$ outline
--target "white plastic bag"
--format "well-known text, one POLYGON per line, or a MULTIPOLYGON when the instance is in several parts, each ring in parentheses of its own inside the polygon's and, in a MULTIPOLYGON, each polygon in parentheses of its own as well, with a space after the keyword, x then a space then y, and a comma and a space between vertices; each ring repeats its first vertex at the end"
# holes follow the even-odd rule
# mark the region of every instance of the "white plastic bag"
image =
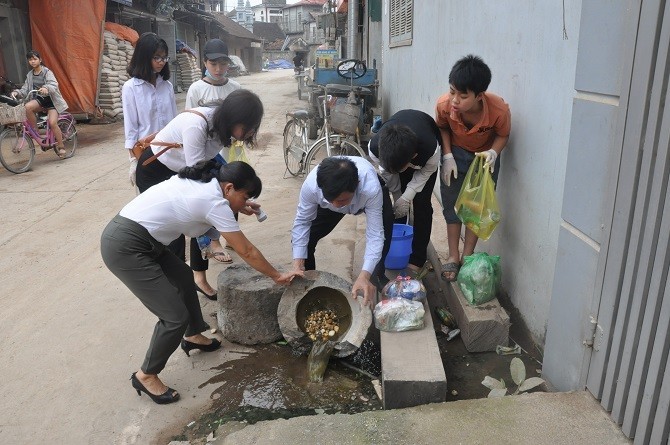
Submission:
POLYGON ((393 298, 380 301, 374 308, 375 325, 377 329, 388 332, 397 332, 424 328, 424 317, 425 311, 422 303, 418 301, 414 301, 403 298, 393 298))

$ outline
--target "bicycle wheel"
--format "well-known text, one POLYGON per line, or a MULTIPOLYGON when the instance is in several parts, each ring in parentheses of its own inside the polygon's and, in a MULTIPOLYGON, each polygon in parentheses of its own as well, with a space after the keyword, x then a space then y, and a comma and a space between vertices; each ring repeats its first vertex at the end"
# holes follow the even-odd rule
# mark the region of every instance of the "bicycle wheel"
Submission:
POLYGON ((283 134, 284 139, 283 148, 285 163, 288 171, 293 177, 302 174, 306 152, 303 143, 303 128, 296 119, 292 119, 287 122, 283 134))
POLYGON ((0 161, 5 168, 11 172, 17 174, 25 172, 29 170, 34 159, 35 153, 35 148, 33 142, 30 138, 24 137, 22 128, 19 125, 6 128, 0 135, 0 161))
MULTIPOLYGON (((332 134, 329 136, 330 146, 330 155, 333 156, 341 155, 366 157, 365 153, 360 146, 356 143, 345 138, 345 136, 337 134, 332 134)), ((328 157, 325 136, 314 143, 311 147, 307 156, 306 165, 306 171, 309 172, 314 167, 320 163, 324 158, 328 157)))
MULTIPOLYGON (((62 133, 63 141, 66 150, 65 159, 72 157, 74 154, 78 144, 78 139, 77 132, 74 119, 64 118, 60 118, 58 121, 58 125, 62 133)), ((59 149, 55 148, 56 154, 59 149)))

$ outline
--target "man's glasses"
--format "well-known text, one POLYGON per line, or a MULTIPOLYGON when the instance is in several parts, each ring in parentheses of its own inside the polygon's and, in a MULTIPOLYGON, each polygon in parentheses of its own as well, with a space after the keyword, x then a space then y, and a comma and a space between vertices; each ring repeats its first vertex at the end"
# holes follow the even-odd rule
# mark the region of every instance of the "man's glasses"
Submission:
POLYGON ((165 62, 165 63, 169 62, 170 58, 169 56, 162 57, 160 56, 154 56, 153 55, 152 60, 157 63, 161 62, 165 62))

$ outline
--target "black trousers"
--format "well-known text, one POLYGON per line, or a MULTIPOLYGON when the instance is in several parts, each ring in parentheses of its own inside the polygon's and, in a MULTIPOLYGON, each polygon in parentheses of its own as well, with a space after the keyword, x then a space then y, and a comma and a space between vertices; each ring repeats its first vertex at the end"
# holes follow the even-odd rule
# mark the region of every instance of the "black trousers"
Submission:
MULTIPOLYGON (((412 252, 409 259, 409 263, 419 268, 423 267, 427 259, 427 246, 430 240, 432 225, 432 217, 433 213, 432 200, 432 194, 438 174, 437 170, 429 178, 422 191, 417 193, 412 203, 413 209, 413 223, 414 231, 412 243, 412 252)), ((408 169, 398 175, 401 182, 401 191, 404 192, 413 177, 414 169, 408 169)), ((404 217, 397 220, 398 223, 405 223, 406 218, 404 217)))
MULTIPOLYGON (((307 257, 305 261, 305 270, 316 270, 315 256, 314 256, 317 243, 324 237, 328 235, 337 225, 345 215, 319 206, 316 218, 312 221, 307 249, 307 257)), ((380 182, 382 186, 383 202, 383 207, 384 243, 381 258, 372 274, 373 276, 378 277, 383 276, 385 272, 384 261, 389 250, 392 234, 394 219, 393 207, 388 189, 380 177, 380 182)))
MULTIPOLYGON (((168 168, 157 159, 145 166, 141 166, 145 160, 152 156, 152 150, 146 149, 142 154, 138 162, 136 173, 136 184, 141 194, 152 186, 162 182, 177 174, 168 168)), ((190 239, 190 264, 193 271, 204 271, 208 270, 208 259, 202 259, 201 251, 195 238, 190 239)), ((186 256, 185 252, 186 246, 185 236, 182 234, 167 246, 176 256, 184 261, 186 260, 186 256)))
POLYGON ((183 336, 193 336, 209 328, 203 319, 191 271, 187 265, 179 259, 161 243, 154 239, 143 226, 117 214, 104 229, 101 239, 101 254, 104 262, 110 271, 120 279, 148 310, 158 317, 141 370, 146 374, 158 374, 163 370, 170 356, 178 347, 183 336))

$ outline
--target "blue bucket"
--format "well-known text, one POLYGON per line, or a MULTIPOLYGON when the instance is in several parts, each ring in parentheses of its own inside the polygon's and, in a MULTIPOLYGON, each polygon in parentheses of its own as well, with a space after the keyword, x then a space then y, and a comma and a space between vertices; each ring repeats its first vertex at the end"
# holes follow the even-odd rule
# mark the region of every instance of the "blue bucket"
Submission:
POLYGON ((400 270, 405 268, 408 264, 410 255, 412 251, 413 227, 405 224, 394 224, 393 229, 392 238, 389 251, 386 257, 384 265, 385 265, 386 269, 395 270, 400 270))

